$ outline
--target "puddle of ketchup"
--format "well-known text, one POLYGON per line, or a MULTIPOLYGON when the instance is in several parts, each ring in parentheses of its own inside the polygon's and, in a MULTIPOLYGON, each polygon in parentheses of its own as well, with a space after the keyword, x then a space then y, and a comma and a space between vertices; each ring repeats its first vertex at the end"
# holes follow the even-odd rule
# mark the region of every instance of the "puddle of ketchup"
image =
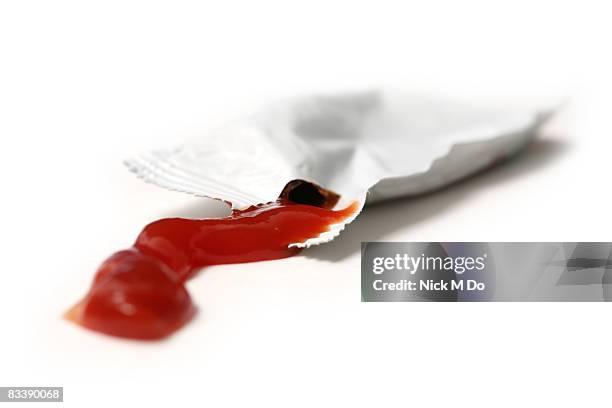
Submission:
POLYGON ((96 273, 91 288, 83 300, 66 313, 67 318, 89 329, 115 336, 138 339, 158 339, 166 337, 184 325, 194 316, 196 309, 185 287, 185 281, 193 276, 195 271, 208 265, 239 263, 285 258, 297 254, 301 249, 288 247, 290 243, 303 242, 328 230, 330 225, 337 223, 351 215, 356 209, 356 203, 340 211, 308 205, 295 203, 287 199, 280 199, 275 202, 253 206, 243 210, 234 210, 229 217, 217 219, 199 219, 169 218, 156 221, 146 226, 139 235, 132 248, 117 252, 104 261, 96 273))

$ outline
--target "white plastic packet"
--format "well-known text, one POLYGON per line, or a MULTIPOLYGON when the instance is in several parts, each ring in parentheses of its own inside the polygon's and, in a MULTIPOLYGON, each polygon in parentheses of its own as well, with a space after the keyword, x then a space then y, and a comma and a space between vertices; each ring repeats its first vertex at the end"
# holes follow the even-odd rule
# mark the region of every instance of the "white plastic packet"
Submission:
POLYGON ((548 114, 544 111, 488 108, 412 94, 374 91, 362 93, 328 96, 312 96, 281 102, 243 120, 232 123, 173 149, 153 151, 127 160, 126 165, 144 181, 169 189, 227 201, 235 208, 274 201, 291 180, 305 180, 341 195, 338 208, 356 200, 360 207, 351 217, 318 237, 294 243, 290 246, 307 247, 332 240, 344 227, 358 216, 366 202, 371 203, 398 197, 421 194, 444 186, 485 168, 497 160, 516 153, 532 138, 548 114))

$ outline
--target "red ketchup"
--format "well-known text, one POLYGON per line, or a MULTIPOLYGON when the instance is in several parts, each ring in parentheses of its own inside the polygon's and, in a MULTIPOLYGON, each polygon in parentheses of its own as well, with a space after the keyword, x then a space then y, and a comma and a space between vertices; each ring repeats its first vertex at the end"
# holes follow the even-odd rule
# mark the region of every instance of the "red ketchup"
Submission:
POLYGON ((158 339, 166 337, 181 327, 194 316, 196 309, 184 284, 199 268, 209 265, 240 263, 285 258, 296 254, 301 250, 287 247, 291 243, 302 242, 328 230, 330 225, 337 223, 351 215, 356 209, 356 203, 340 211, 309 205, 299 204, 283 198, 275 202, 253 206, 243 210, 235 210, 227 218, 198 220, 178 218, 161 219, 146 226, 137 238, 133 247, 113 254, 99 267, 86 297, 66 314, 69 319, 89 329, 115 336, 139 339, 158 339))

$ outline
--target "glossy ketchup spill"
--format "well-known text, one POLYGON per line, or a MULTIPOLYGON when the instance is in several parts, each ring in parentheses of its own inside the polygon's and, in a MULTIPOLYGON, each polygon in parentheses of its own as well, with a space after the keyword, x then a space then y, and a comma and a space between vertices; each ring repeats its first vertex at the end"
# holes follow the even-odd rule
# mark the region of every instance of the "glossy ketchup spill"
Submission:
POLYGON ((253 206, 243 210, 235 210, 227 218, 198 220, 178 218, 161 219, 146 226, 137 238, 133 247, 113 254, 99 267, 86 297, 66 314, 69 319, 89 329, 120 337, 143 339, 160 339, 174 332, 191 319, 196 309, 184 284, 199 268, 210 265, 251 262, 289 257, 299 252, 299 248, 288 248, 290 243, 303 242, 328 230, 330 225, 340 222, 356 211, 356 204, 338 211, 307 205, 294 203, 284 198, 275 202, 253 206))

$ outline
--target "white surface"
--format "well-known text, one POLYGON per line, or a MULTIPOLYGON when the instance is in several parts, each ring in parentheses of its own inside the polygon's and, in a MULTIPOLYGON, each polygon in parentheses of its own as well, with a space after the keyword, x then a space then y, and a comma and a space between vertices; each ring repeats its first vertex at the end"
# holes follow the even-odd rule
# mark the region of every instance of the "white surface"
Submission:
POLYGON ((136 406, 143 400, 150 406, 305 406, 409 404, 417 406, 550 406, 585 406, 607 402, 607 371, 612 358, 605 347, 611 336, 608 304, 360 304, 358 243, 362 240, 500 240, 609 241, 610 105, 609 11, 583 2, 511 2, 504 6, 490 2, 430 2, 421 7, 383 2, 231 2, 152 4, 148 2, 33 2, 4 1, 0 6, 0 132, 2 143, 2 283, 0 287, 1 340, 0 385, 64 385, 66 406, 136 406), (195 322, 164 343, 126 342, 84 331, 60 319, 60 314, 84 293, 98 264, 113 251, 129 246, 142 226, 157 217, 175 215, 208 216, 223 212, 218 205, 145 185, 125 171, 120 160, 134 152, 176 142, 222 122, 264 100, 295 93, 367 86, 378 83, 460 92, 473 97, 504 91, 518 96, 522 91, 567 91, 573 102, 546 139, 524 158, 441 193, 371 208, 337 241, 294 258, 266 263, 209 268, 188 286, 201 311, 195 322))

